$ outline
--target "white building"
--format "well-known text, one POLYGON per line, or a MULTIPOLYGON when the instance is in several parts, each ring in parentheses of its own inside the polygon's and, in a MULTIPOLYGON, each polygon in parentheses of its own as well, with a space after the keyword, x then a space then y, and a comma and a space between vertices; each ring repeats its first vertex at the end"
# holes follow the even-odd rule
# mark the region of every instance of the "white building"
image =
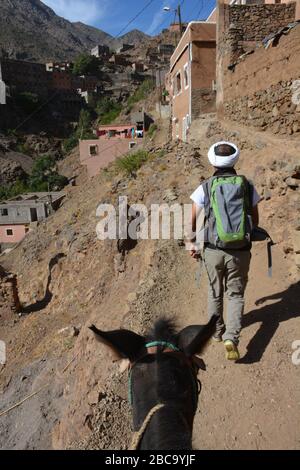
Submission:
POLYGON ((1 65, 1 61, 0 64, 0 105, 5 105, 6 103, 6 85, 2 79, 2 74, 1 65))

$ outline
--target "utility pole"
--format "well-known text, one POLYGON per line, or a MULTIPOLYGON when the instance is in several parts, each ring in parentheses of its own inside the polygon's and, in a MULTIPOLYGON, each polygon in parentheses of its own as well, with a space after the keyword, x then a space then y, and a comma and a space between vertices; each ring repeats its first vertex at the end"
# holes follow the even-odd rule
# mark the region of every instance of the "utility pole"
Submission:
POLYGON ((182 37, 183 31, 182 17, 181 14, 181 7, 179 3, 178 5, 177 12, 179 21, 180 29, 180 33, 182 37))

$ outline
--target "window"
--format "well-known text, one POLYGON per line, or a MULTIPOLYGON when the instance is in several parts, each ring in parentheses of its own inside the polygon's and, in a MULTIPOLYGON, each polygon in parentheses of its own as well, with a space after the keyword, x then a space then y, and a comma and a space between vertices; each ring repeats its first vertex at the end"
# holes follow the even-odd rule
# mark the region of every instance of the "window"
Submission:
POLYGON ((3 216, 8 216, 8 209, 4 209, 6 208, 0 210, 0 215, 3 216))
POLYGON ((37 209, 35 208, 30 208, 30 212, 31 222, 33 222, 37 221, 37 209))
POLYGON ((179 71, 176 76, 176 94, 182 93, 181 92, 181 74, 179 71))
POLYGON ((189 70, 188 65, 187 63, 184 67, 184 84, 186 90, 189 86, 189 70))
POLYGON ((90 145, 89 149, 90 155, 90 156, 94 156, 98 155, 98 145, 90 145))
POLYGON ((6 229, 6 235, 9 236, 13 236, 13 230, 11 229, 6 229))

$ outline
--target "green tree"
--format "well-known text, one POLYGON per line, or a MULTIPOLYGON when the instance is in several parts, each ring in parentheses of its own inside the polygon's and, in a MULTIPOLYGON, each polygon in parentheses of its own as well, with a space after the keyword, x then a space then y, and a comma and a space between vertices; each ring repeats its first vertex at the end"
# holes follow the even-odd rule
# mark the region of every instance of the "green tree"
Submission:
POLYGON ((97 103, 96 108, 96 112, 99 118, 99 123, 105 125, 105 124, 109 124, 115 120, 119 115, 122 110, 122 105, 111 99, 106 97, 100 99, 97 103))
POLYGON ((78 126, 76 131, 76 135, 78 139, 85 139, 94 138, 94 135, 92 131, 92 119, 91 114, 88 110, 84 109, 80 111, 78 126))
POLYGON ((82 53, 75 60, 72 71, 73 74, 78 76, 83 75, 96 75, 99 71, 99 60, 94 56, 82 53))
POLYGON ((55 160, 52 156, 48 155, 44 155, 36 160, 33 166, 31 175, 29 181, 29 186, 31 191, 47 191, 48 189, 53 190, 60 190, 68 183, 68 179, 66 177, 59 175, 56 169, 56 164, 55 160))
POLYGON ((130 98, 129 98, 127 103, 129 108, 132 108, 133 105, 138 102, 144 100, 148 98, 150 93, 153 91, 154 87, 154 80, 149 78, 144 81, 130 98))

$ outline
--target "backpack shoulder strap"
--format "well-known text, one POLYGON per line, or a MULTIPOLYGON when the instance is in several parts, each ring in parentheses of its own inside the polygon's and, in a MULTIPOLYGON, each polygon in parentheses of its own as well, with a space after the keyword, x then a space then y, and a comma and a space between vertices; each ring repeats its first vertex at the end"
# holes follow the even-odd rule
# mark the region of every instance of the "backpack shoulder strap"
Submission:
POLYGON ((210 214, 210 208, 211 189, 213 178, 214 177, 210 177, 202 183, 202 185, 205 197, 205 202, 206 200, 205 207, 204 205, 206 219, 208 219, 208 218, 210 214))
POLYGON ((243 175, 239 175, 244 181, 246 190, 246 194, 247 210, 249 211, 253 210, 252 209, 253 194, 254 188, 252 182, 249 180, 243 175))

